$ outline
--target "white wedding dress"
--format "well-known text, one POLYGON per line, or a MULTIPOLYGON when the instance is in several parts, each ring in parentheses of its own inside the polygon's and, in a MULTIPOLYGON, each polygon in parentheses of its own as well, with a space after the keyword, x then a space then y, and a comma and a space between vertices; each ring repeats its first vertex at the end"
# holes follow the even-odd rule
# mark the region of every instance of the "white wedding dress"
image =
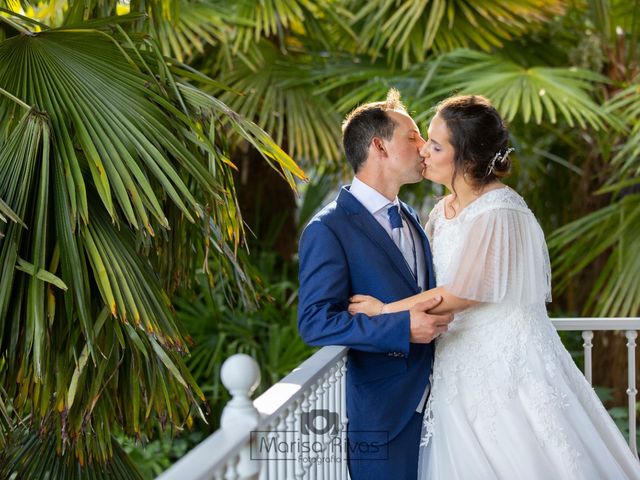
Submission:
POLYGON ((448 331, 437 338, 431 393, 426 407, 418 478, 422 480, 473 480, 640 479, 640 464, 633 455, 620 432, 563 345, 547 315, 545 302, 550 300, 550 265, 543 233, 523 199, 509 187, 486 192, 452 219, 445 218, 442 200, 432 211, 426 228, 431 244, 438 286, 444 286, 455 295, 484 303, 455 315, 448 331))

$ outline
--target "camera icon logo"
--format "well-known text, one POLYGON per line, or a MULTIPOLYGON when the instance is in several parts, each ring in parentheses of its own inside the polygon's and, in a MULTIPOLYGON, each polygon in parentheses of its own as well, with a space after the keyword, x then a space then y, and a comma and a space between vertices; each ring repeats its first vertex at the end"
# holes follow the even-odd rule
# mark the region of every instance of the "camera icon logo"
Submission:
POLYGON ((301 433, 308 436, 311 432, 317 435, 324 435, 328 433, 336 436, 339 432, 340 420, 337 412, 332 412, 326 409, 316 409, 301 413, 301 433))

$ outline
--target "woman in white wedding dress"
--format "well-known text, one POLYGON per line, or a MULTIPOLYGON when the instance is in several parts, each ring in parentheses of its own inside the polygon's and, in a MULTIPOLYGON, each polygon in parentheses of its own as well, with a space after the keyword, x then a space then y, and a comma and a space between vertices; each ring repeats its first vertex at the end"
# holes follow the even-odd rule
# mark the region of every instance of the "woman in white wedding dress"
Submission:
POLYGON ((498 181, 509 172, 508 132, 496 110, 481 96, 452 97, 440 104, 429 128, 429 138, 420 151, 425 160, 424 178, 446 185, 452 194, 442 199, 431 212, 426 228, 430 240, 438 288, 389 305, 367 296, 354 296, 349 311, 373 314, 403 310, 438 294, 444 298, 436 313, 449 310, 457 312, 448 330, 437 339, 431 390, 425 412, 419 474, 420 480, 557 479, 640 479, 640 465, 596 395, 563 346, 548 317, 545 302, 550 300, 550 265, 543 232, 521 196, 498 181))

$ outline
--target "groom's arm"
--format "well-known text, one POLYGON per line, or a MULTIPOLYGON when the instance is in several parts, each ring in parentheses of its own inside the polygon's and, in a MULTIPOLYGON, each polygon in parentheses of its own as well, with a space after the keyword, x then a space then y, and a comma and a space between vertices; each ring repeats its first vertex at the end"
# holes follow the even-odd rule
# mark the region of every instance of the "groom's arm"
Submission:
POLYGON ((300 267, 299 276, 300 288, 299 293, 298 326, 300 334, 305 343, 313 346, 342 345, 359 350, 373 352, 400 352, 408 354, 410 337, 410 315, 408 311, 374 316, 367 316, 363 314, 350 315, 347 310, 351 290, 348 261, 340 243, 331 229, 320 221, 316 220, 309 224, 305 230, 300 241, 299 255, 300 267))

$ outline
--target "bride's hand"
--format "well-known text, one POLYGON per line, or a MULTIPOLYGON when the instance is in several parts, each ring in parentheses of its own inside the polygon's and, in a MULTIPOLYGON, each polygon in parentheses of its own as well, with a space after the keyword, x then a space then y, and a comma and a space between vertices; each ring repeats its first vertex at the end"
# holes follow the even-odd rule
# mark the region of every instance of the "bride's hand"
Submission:
POLYGON ((365 295, 355 295, 350 298, 350 303, 348 307, 348 310, 350 314, 354 315, 358 313, 362 313, 368 316, 374 316, 382 314, 385 304, 379 300, 371 296, 365 295))

